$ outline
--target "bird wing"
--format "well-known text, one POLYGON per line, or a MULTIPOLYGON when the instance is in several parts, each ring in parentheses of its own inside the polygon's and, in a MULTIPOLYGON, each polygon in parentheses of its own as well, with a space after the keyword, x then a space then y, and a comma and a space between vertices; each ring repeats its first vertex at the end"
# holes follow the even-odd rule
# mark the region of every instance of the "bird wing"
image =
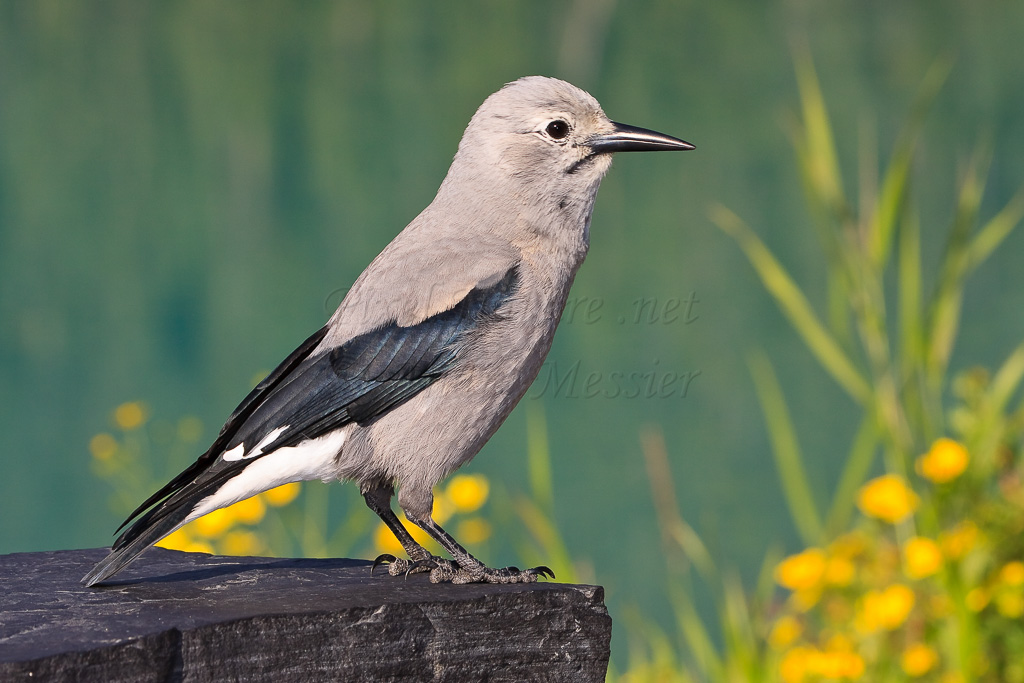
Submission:
POLYGON ((501 308, 516 292, 519 285, 519 266, 513 265, 499 279, 489 278, 448 309, 435 314, 414 325, 404 326, 392 321, 326 350, 319 349, 328 332, 327 326, 311 336, 248 395, 228 419, 211 448, 193 464, 137 508, 121 527, 136 521, 114 542, 111 555, 86 578, 95 583, 119 570, 140 551, 174 529, 204 499, 254 461, 278 449, 322 436, 352 423, 366 424, 411 398, 456 366, 467 337, 502 315, 501 308))

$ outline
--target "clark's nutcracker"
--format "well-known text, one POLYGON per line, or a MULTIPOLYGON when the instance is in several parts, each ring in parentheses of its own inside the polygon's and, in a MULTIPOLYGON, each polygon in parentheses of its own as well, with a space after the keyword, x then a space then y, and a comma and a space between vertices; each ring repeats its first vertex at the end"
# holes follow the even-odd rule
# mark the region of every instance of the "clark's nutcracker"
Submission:
POLYGON ((88 587, 111 577, 152 544, 196 518, 282 484, 311 479, 356 481, 366 502, 397 537, 410 559, 380 556, 392 575, 429 571, 431 582, 531 582, 552 572, 547 567, 490 569, 471 555, 431 518, 434 486, 474 456, 499 427, 535 379, 548 352, 573 279, 588 250, 591 215, 598 187, 616 151, 693 150, 693 145, 671 136, 610 121, 592 96, 567 82, 545 77, 527 77, 508 84, 485 100, 469 123, 447 175, 432 202, 366 267, 327 324, 307 339, 240 403, 208 450, 196 462, 143 502, 122 526, 135 522, 116 540, 109 555, 82 579, 88 587), (397 486, 399 504, 407 517, 437 541, 453 560, 433 556, 404 529, 390 506, 397 486))

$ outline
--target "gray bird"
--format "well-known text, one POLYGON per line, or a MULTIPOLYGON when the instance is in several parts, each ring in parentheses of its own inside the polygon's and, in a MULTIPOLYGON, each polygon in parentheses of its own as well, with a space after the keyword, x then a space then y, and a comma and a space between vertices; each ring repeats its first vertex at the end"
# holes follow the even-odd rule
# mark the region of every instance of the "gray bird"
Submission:
POLYGON ((553 575, 547 567, 491 569, 476 559, 432 519, 433 486, 473 458, 499 427, 535 379, 548 352, 573 279, 588 250, 591 215, 598 187, 616 151, 694 150, 694 146, 671 136, 610 121, 592 95, 564 81, 535 76, 511 82, 485 100, 469 123, 450 168, 433 201, 366 267, 327 324, 307 339, 240 403, 208 450, 198 460, 144 502, 117 531, 132 523, 116 540, 108 556, 82 579, 88 587, 113 576, 153 543, 200 516, 285 483, 311 479, 357 481, 366 503, 400 540, 409 560, 383 555, 373 564, 386 563, 391 575, 430 571, 430 581, 510 583, 536 581, 539 575, 553 575), (431 555, 404 528, 390 506, 397 486, 400 508, 451 556, 450 560, 431 555))

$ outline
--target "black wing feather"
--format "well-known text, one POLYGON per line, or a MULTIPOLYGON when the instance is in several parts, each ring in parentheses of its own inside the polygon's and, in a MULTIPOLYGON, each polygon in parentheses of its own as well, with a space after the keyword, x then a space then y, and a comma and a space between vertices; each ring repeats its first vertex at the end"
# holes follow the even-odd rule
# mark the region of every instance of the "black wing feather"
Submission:
POLYGON ((221 461, 216 456, 243 443, 248 452, 277 428, 288 427, 261 450, 266 453, 326 434, 350 423, 366 424, 416 395, 454 366, 466 337, 495 318, 503 304, 514 295, 519 283, 518 267, 512 267, 499 282, 485 288, 476 288, 450 309, 411 326, 402 327, 393 322, 356 337, 326 353, 310 355, 326 334, 326 327, 315 333, 244 399, 225 424, 211 448, 192 465, 145 502, 124 524, 128 523, 151 505, 156 504, 115 541, 114 550, 126 547, 147 530, 162 525, 161 520, 187 511, 248 465, 253 460, 221 461))

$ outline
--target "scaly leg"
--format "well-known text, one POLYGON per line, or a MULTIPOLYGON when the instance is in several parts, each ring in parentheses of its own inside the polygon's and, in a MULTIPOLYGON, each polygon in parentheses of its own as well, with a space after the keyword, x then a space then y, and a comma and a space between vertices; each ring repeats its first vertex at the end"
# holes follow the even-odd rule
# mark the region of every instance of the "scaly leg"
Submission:
MULTIPOLYGON (((474 583, 529 583, 536 582, 539 576, 554 578, 552 570, 545 566, 541 566, 521 571, 517 567, 489 568, 474 557, 449 534, 428 516, 423 519, 410 519, 422 528, 454 558, 454 563, 446 562, 440 565, 434 557, 435 567, 423 562, 422 566, 429 566, 431 582, 436 583, 447 581, 457 584, 474 583)), ((413 563, 416 569, 421 563, 413 563)))
POLYGON ((392 532, 400 543, 410 559, 402 559, 386 553, 377 557, 371 567, 371 574, 378 565, 384 564, 388 565, 388 573, 393 576, 405 574, 426 572, 445 565, 454 565, 451 561, 433 556, 414 539, 398 518, 391 507, 390 502, 393 495, 393 487, 376 486, 371 488, 363 488, 362 494, 367 505, 384 523, 392 532))

